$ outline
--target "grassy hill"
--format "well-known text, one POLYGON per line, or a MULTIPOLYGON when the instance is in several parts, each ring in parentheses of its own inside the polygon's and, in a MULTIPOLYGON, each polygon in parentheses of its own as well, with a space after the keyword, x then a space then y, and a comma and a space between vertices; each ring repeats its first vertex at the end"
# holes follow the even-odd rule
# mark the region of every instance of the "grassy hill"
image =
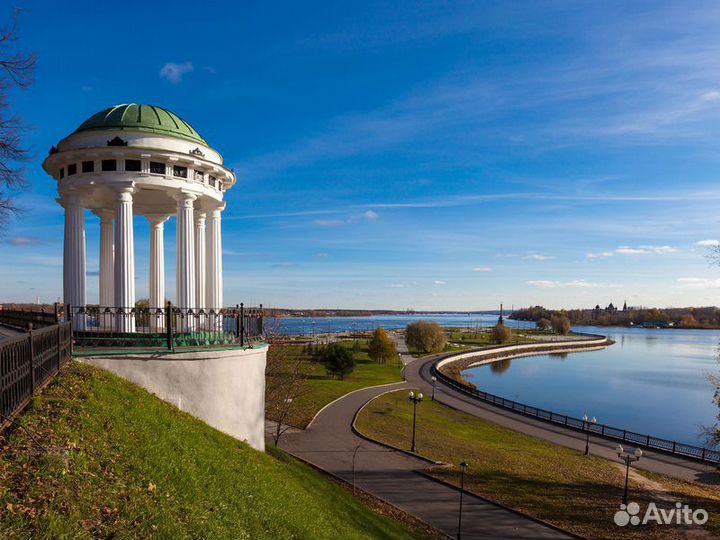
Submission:
POLYGON ((0 530, 3 538, 112 538, 370 538, 411 538, 426 533, 387 516, 389 509, 376 504, 373 509, 349 494, 344 488, 278 450, 261 453, 179 411, 140 388, 106 372, 74 362, 33 402, 32 409, 19 419, 20 426, 2 440, 0 460, 0 530))

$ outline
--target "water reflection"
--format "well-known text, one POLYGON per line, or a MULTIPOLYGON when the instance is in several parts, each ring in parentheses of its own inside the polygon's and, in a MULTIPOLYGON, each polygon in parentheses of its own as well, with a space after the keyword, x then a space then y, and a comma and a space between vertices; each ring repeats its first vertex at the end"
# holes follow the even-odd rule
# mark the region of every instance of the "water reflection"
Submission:
POLYGON ((467 370, 463 375, 480 389, 509 398, 517 397, 522 402, 578 417, 589 409, 605 424, 693 444, 703 444, 702 426, 713 425, 717 407, 713 402, 714 386, 707 380, 707 374, 717 372, 716 352, 720 338, 720 331, 667 329, 611 328, 585 328, 581 331, 608 335, 616 344, 601 351, 524 357, 513 360, 511 370, 509 360, 467 370))
POLYGON ((509 369, 511 365, 512 359, 503 359, 498 361, 497 361, 490 364, 490 368, 491 372, 495 375, 500 375, 504 373, 509 369))

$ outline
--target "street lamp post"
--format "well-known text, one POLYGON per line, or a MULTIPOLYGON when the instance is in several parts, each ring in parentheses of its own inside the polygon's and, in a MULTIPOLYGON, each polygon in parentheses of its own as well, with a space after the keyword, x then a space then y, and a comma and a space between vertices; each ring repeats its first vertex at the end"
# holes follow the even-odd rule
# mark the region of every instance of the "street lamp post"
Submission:
POLYGON ((462 528, 462 517, 463 503, 464 483, 465 473, 468 465, 465 461, 460 464, 461 473, 460 490, 460 495, 459 508, 458 519, 457 540, 461 540, 462 528))
POLYGON ((593 419, 589 419, 587 414, 584 414, 583 418, 583 427, 586 431, 586 443, 584 455, 589 455, 589 448, 590 424, 596 424, 597 422, 596 416, 591 418, 593 419))
POLYGON ((413 402, 413 420, 412 435, 411 452, 416 452, 416 417, 417 405, 421 402, 424 397, 422 393, 418 392, 417 393, 411 390, 408 395, 408 399, 413 402))
POLYGON ((437 379, 435 375, 431 376, 432 386, 432 390, 431 401, 434 401, 435 397, 435 392, 437 379))
POLYGON ((626 474, 623 499, 623 504, 628 505, 628 484, 630 462, 637 461, 642 457, 642 450, 639 448, 637 448, 632 452, 624 450, 622 445, 618 444, 616 449, 619 458, 625 462, 626 466, 626 474))

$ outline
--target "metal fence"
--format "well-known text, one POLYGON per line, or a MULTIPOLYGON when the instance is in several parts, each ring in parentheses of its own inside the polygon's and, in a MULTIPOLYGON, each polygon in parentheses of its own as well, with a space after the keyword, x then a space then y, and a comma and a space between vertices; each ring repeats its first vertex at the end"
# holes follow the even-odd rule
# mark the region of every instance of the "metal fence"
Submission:
POLYGON ((45 309, 4 308, 0 309, 0 324, 19 330, 26 331, 31 324, 33 328, 39 328, 55 324, 59 321, 59 309, 57 304, 51 310, 45 309))
POLYGON ((49 381, 69 359, 72 353, 72 336, 70 323, 60 323, 35 330, 31 327, 28 333, 0 341, 0 429, 4 429, 12 421, 13 417, 27 405, 35 392, 49 381))
POLYGON ((720 451, 677 442, 671 440, 655 437, 601 424, 594 424, 575 417, 557 413, 521 403, 482 391, 464 384, 444 374, 438 369, 435 362, 431 369, 433 375, 445 384, 465 394, 511 411, 584 432, 589 432, 595 435, 614 440, 630 443, 634 445, 662 451, 668 453, 712 463, 720 463, 720 451))
POLYGON ((165 307, 114 307, 92 306, 65 306, 62 315, 73 323, 73 335, 77 346, 91 348, 116 347, 138 347, 152 349, 169 349, 231 345, 250 346, 264 338, 262 307, 249 308, 241 304, 233 308, 189 308, 174 306, 169 301, 165 307))

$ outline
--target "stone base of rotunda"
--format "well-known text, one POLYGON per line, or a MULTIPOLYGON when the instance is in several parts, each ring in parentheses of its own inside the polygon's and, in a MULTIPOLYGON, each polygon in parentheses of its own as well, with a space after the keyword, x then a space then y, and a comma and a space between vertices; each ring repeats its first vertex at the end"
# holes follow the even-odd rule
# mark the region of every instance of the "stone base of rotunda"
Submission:
POLYGON ((265 407, 265 376, 267 345, 253 349, 209 350, 194 352, 160 353, 149 355, 136 354, 82 357, 81 361, 110 371, 150 391, 162 399, 204 421, 211 426, 249 444, 256 449, 264 451, 265 443, 264 427, 265 407))

